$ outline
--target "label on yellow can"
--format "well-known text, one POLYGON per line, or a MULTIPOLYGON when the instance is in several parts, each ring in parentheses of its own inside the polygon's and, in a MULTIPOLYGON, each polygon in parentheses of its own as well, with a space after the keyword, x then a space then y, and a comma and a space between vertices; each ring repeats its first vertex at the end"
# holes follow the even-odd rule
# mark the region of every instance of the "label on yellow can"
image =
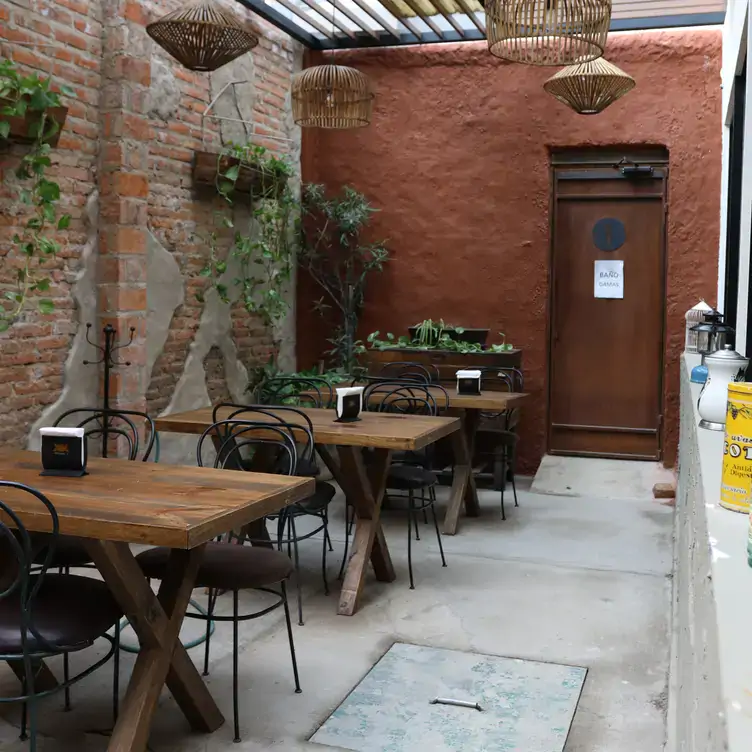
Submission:
POLYGON ((738 512, 749 513, 752 494, 752 383, 729 383, 720 500, 721 506, 738 512))

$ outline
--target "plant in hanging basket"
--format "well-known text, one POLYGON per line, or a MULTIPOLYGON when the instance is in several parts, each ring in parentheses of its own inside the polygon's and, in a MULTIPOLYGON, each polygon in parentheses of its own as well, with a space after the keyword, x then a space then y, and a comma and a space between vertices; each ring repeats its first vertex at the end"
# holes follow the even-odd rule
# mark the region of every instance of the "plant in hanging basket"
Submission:
MULTIPOLYGON (((45 143, 52 147, 56 146, 67 115, 67 107, 63 106, 59 94, 51 90, 51 79, 43 79, 36 75, 22 76, 10 60, 0 58, 0 144, 4 141, 33 144, 38 143, 45 143)), ((62 94, 71 96, 75 93, 67 87, 61 87, 62 94)))
POLYGON ((282 160, 266 156, 266 150, 262 147, 230 145, 220 153, 204 151, 195 151, 193 175, 196 185, 207 185, 217 189, 221 195, 236 194, 249 195, 255 198, 278 198, 283 192, 292 173, 288 164, 282 160))

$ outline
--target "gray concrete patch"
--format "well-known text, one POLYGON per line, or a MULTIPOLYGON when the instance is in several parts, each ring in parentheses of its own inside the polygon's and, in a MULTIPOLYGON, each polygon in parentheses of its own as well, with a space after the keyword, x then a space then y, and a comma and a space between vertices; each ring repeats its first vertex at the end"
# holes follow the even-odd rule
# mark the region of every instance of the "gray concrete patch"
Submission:
MULTIPOLYGON (((88 197, 85 207, 87 238, 81 251, 79 268, 72 289, 72 294, 77 307, 76 317, 78 326, 73 343, 66 360, 64 371, 64 385, 58 400, 44 410, 29 432, 28 449, 38 451, 41 445, 38 433, 39 428, 52 425, 59 416, 67 410, 83 406, 97 406, 93 402, 98 394, 99 366, 83 364, 85 360, 98 360, 98 353, 86 340, 86 324, 91 323, 94 330, 97 326, 97 266, 99 195, 97 191, 93 191, 88 197)), ((90 338, 96 342, 99 334, 95 331, 90 338)))
POLYGON ((586 496, 604 499, 639 499, 652 497, 653 486, 657 483, 671 483, 674 479, 673 472, 663 467, 660 463, 610 459, 545 455, 534 478, 532 488, 535 493, 562 496, 586 496))

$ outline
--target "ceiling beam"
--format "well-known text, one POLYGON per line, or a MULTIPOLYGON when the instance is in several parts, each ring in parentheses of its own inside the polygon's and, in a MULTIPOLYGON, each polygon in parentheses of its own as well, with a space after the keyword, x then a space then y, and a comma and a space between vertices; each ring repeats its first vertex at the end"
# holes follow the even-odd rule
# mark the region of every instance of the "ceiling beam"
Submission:
POLYGON ((335 38, 333 32, 328 28, 324 26, 309 14, 305 13, 305 11, 298 7, 288 0, 274 0, 284 7, 289 10, 295 15, 306 23, 314 28, 328 38, 334 40, 335 38))
POLYGON ((291 37, 305 46, 312 49, 322 49, 321 41, 314 35, 295 24, 293 20, 282 14, 265 2, 265 0, 235 0, 240 4, 262 18, 286 33, 291 37))
MULTIPOLYGON (((473 12, 466 1, 467 0, 456 0, 457 3, 462 9, 469 19, 481 33, 485 34, 486 30, 485 21, 477 18, 475 12, 473 12)), ((441 0, 436 0, 434 1, 438 2, 441 0)), ((482 18, 486 18, 484 14, 482 18)))

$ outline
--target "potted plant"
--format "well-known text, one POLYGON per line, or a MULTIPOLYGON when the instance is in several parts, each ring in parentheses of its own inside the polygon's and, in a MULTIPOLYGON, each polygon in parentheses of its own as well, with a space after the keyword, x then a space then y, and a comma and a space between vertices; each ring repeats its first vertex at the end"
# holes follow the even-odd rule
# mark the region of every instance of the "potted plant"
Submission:
POLYGON ((412 340, 421 339, 427 330, 437 342, 444 333, 455 341, 470 343, 485 346, 490 329, 461 327, 444 323, 443 318, 435 322, 431 319, 427 319, 407 329, 412 340))
MULTIPOLYGON (((4 141, 32 144, 41 142, 53 147, 57 145, 63 125, 67 116, 67 107, 63 106, 59 94, 51 90, 51 79, 42 79, 38 75, 22 76, 10 60, 0 58, 0 145, 4 141)), ((67 87, 61 87, 62 94, 71 96, 75 93, 67 87)))
POLYGON ((285 160, 272 156, 268 156, 265 148, 248 144, 244 145, 230 144, 219 153, 204 151, 195 151, 194 158, 193 176, 195 184, 210 186, 217 189, 219 193, 225 196, 231 194, 251 195, 255 198, 277 198, 283 192, 292 173, 291 167, 285 160))

